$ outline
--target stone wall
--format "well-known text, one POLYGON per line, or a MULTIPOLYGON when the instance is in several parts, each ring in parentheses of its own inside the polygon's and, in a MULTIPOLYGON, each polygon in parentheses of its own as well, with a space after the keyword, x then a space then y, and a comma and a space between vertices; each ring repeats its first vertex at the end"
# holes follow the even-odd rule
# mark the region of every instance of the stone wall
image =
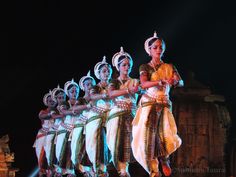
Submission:
POLYGON ((220 177, 225 176, 226 172, 225 165, 225 155, 226 131, 230 124, 230 118, 229 113, 225 105, 225 100, 223 96, 219 95, 213 95, 210 89, 197 81, 192 76, 191 80, 187 80, 184 88, 175 88, 171 94, 171 96, 173 103, 173 112, 177 125, 179 134, 182 140, 182 146, 171 156, 174 167, 174 176, 209 176, 220 177))

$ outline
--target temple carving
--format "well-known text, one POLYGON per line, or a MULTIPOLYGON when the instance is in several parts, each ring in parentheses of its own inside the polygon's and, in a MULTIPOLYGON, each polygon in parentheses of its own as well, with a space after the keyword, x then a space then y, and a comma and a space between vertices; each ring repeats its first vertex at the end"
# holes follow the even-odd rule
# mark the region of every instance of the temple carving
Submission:
POLYGON ((225 105, 225 96, 213 94, 210 88, 195 80, 193 72, 192 74, 191 72, 185 82, 185 87, 173 89, 172 95, 173 107, 173 113, 175 117, 178 128, 179 134, 182 139, 182 145, 172 157, 173 165, 175 165, 174 172, 176 176, 209 176, 220 177, 225 176, 226 171, 225 162, 225 148, 227 135, 227 131, 231 123, 230 115, 225 105))
POLYGON ((14 153, 10 152, 10 149, 8 144, 9 140, 9 136, 7 135, 6 135, 0 138, 0 177, 15 177, 15 173, 19 170, 17 168, 13 168, 12 166, 13 161, 14 163, 14 153))

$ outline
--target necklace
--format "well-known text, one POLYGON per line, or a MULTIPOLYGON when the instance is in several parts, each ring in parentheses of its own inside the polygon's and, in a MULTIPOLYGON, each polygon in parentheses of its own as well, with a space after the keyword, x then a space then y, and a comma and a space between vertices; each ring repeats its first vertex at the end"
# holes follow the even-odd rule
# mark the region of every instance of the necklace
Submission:
POLYGON ((153 71, 156 71, 156 67, 157 66, 163 63, 163 61, 161 59, 158 64, 156 64, 156 66, 155 66, 152 59, 150 62, 151 67, 155 70, 153 71))
POLYGON ((156 69, 152 60, 151 59, 150 65, 151 63, 151 67, 155 70, 153 71, 156 71, 156 69))
POLYGON ((71 107, 77 104, 78 103, 77 99, 74 103, 74 104, 70 101, 72 100, 68 100, 69 106, 71 107))
POLYGON ((122 80, 119 76, 118 79, 121 83, 122 85, 126 84, 124 83, 131 78, 127 77, 127 79, 122 80), (123 82, 124 80, 125 82, 123 82))
POLYGON ((107 87, 107 83, 104 84, 104 81, 102 84, 101 82, 98 84, 100 88, 105 89, 107 87))
POLYGON ((90 96, 88 94, 86 97, 86 95, 83 97, 87 105, 87 102, 88 104, 90 100, 90 96))

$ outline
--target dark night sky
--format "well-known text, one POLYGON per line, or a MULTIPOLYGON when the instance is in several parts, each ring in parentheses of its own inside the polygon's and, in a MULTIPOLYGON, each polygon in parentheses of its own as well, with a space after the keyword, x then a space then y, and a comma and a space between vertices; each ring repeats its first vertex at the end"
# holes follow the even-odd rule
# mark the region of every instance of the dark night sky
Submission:
POLYGON ((224 95, 234 123, 236 101, 235 82, 236 69, 234 64, 235 54, 236 27, 234 7, 230 1, 201 0, 165 1, 152 1, 128 3, 124 1, 112 1, 108 2, 102 1, 92 2, 88 1, 84 2, 58 1, 17 1, 9 7, 7 15, 7 59, 1 58, 7 62, 0 66, 0 75, 2 83, 1 92, 1 102, 2 122, 0 128, 0 135, 9 134, 11 151, 15 152, 15 166, 20 168, 19 176, 27 176, 36 164, 36 156, 32 147, 40 122, 37 116, 40 109, 44 108, 42 98, 45 93, 59 84, 63 86, 65 82, 73 77, 77 81, 90 69, 93 75, 93 67, 105 54, 110 64, 112 55, 119 50, 121 44, 134 60, 134 68, 131 76, 138 77, 138 66, 150 60, 143 49, 144 40, 153 35, 154 29, 165 40, 167 47, 163 60, 167 62, 173 62, 184 79, 187 70, 194 71, 197 79, 212 88, 213 93, 224 95))

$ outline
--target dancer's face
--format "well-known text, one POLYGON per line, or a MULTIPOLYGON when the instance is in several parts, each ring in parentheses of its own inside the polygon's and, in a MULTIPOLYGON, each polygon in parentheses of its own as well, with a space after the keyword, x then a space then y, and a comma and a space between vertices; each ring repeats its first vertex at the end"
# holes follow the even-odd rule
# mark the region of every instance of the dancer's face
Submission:
POLYGON ((49 96, 48 95, 47 100, 48 107, 55 107, 56 103, 52 98, 53 97, 49 96))
POLYGON ((92 79, 87 79, 83 82, 84 90, 85 92, 89 92, 90 89, 94 86, 93 83, 92 79))
POLYGON ((125 59, 121 62, 119 66, 119 70, 120 74, 122 74, 129 75, 129 74, 131 70, 130 60, 126 58, 127 59, 125 59))
POLYGON ((56 98, 57 98, 57 102, 59 105, 63 103, 66 99, 65 94, 63 93, 59 93, 56 98))
POLYGON ((99 74, 100 72, 100 79, 101 81, 105 81, 109 80, 111 76, 111 72, 108 66, 106 65, 101 68, 99 74))
POLYGON ((158 40, 155 41, 150 47, 150 54, 153 58, 157 58, 160 59, 163 53, 163 50, 162 41, 158 39, 158 40))
POLYGON ((75 86, 74 85, 71 89, 70 88, 68 92, 69 94, 69 98, 72 99, 77 99, 79 94, 79 89, 75 86))

